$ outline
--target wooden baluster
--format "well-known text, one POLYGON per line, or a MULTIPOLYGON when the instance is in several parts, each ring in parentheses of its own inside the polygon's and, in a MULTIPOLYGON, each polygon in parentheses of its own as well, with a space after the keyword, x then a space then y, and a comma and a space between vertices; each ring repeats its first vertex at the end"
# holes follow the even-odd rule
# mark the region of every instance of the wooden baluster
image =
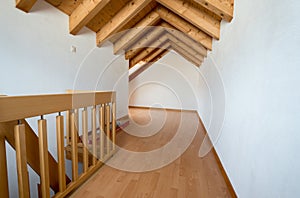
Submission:
POLYGON ((4 137, 0 137, 0 173, 1 177, 0 182, 0 188, 1 196, 4 197, 9 197, 8 179, 7 168, 6 148, 5 143, 5 139, 4 137))
POLYGON ((65 169, 65 165, 64 146, 64 117, 60 115, 60 112, 59 114, 56 118, 56 123, 57 141, 57 147, 58 165, 58 169, 59 187, 59 191, 62 192, 66 189, 66 182, 65 169))
POLYGON ((93 159, 92 164, 95 165, 97 161, 97 152, 96 145, 97 147, 96 131, 96 106, 93 106, 92 109, 92 147, 93 159))
POLYGON ((70 114, 71 114, 69 109, 66 113, 66 123, 67 121, 66 126, 66 141, 67 145, 70 145, 71 144, 70 137, 71 129, 70 114))
POLYGON ((29 179, 28 175, 27 164, 26 145, 25 126, 24 124, 19 124, 15 126, 14 131, 15 142, 16 158, 17 165, 18 181, 19 197, 25 198, 30 197, 29 179))
POLYGON ((114 101, 112 104, 112 150, 115 151, 116 147, 116 104, 114 101))
POLYGON ((84 108, 82 111, 82 128, 83 134, 82 138, 83 144, 83 171, 85 174, 88 170, 88 139, 88 117, 87 108, 84 108))
POLYGON ((41 189, 42 197, 49 198, 50 196, 50 188, 49 173, 48 154, 47 135, 47 122, 42 116, 40 120, 38 120, 38 125, 39 143, 39 147, 40 167, 40 175, 41 189))
POLYGON ((104 132, 105 128, 104 123, 104 107, 105 107, 102 103, 99 109, 100 113, 99 120, 100 118, 99 124, 100 122, 100 158, 102 162, 104 159, 104 132))
POLYGON ((75 112, 74 109, 71 113, 70 117, 71 127, 71 150, 72 156, 71 154, 72 164, 72 180, 75 181, 78 179, 78 152, 77 137, 76 122, 75 124, 76 118, 75 112))
POLYGON ((110 136, 110 105, 108 104, 106 104, 106 130, 107 142, 106 147, 107 145, 107 154, 109 157, 110 153, 110 141, 111 143, 110 136))

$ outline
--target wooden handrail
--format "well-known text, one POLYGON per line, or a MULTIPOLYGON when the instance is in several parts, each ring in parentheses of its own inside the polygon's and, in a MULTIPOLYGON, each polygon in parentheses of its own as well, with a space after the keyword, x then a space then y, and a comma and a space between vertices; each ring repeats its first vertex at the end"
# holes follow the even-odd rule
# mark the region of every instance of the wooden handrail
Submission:
MULTIPOLYGON (((116 119, 116 92, 72 92, 74 93, 43 95, 21 96, 0 96, 0 147, 2 148, 6 141, 13 145, 17 153, 16 158, 18 174, 18 184, 21 197, 29 197, 29 182, 27 164, 30 164, 33 168, 40 176, 40 195, 45 198, 50 197, 50 187, 55 191, 55 197, 64 197, 74 190, 84 182, 115 153, 116 149, 115 145, 116 119), (48 152, 47 127, 47 121, 43 115, 58 113, 56 117, 57 151, 57 163, 48 152), (72 173, 72 182, 65 175, 65 161, 64 148, 71 147, 72 173), (37 116, 41 116, 37 123, 38 129, 38 138, 28 124, 25 119, 37 116), (79 157, 78 147, 83 150, 83 163, 84 167, 82 172, 78 169, 79 157), (88 140, 88 123, 91 123, 92 131, 92 144, 88 140), (64 123, 64 116, 63 112, 67 113, 66 125, 64 123), (83 135, 83 142, 78 137, 81 131, 83 135), (66 146, 63 138, 67 134, 66 146), (92 112, 89 121, 88 111, 92 112), (80 124, 82 127, 82 131, 79 129, 80 124), (97 121, 97 113, 100 119, 97 121), (82 120, 79 117, 80 111, 82 120), (63 131, 66 126, 67 131, 63 131), (89 159, 92 154, 91 161, 89 159)), ((0 181, 2 188, 4 194, 8 195, 8 187, 7 168, 4 163, 0 163, 0 171, 5 178, 1 178, 0 181)), ((0 159, 6 161, 5 149, 0 154, 0 159)))
POLYGON ((82 92, 80 93, 54 94, 41 95, 21 96, 8 96, 0 97, 0 122, 6 122, 14 120, 19 120, 27 118, 32 117, 54 113, 68 110, 81 108, 111 102, 115 102, 116 94, 115 92, 82 92))

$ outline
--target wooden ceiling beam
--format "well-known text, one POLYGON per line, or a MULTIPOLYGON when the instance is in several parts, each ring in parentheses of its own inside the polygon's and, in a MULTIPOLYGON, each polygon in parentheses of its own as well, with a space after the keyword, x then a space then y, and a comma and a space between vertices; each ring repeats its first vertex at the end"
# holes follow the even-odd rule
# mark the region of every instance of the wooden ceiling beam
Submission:
POLYGON ((143 34, 145 30, 146 27, 146 30, 148 26, 151 26, 157 23, 160 19, 160 16, 155 12, 153 11, 151 12, 139 22, 131 29, 125 32, 124 35, 122 35, 120 39, 117 40, 114 44, 114 54, 116 54, 123 50, 127 48, 135 42, 135 40, 143 34))
POLYGON ((175 37, 179 40, 180 40, 188 46, 193 49, 197 52, 205 57, 207 56, 207 49, 197 42, 192 39, 186 34, 181 32, 174 27, 167 23, 167 22, 163 22, 162 21, 161 26, 164 27, 167 32, 175 37))
POLYGON ((92 19, 99 13, 99 11, 103 9, 110 1, 111 0, 92 0, 94 1, 88 0, 83 0, 81 4, 73 11, 69 18, 69 30, 71 34, 75 35, 92 19))
POLYGON ((212 37, 203 32, 193 25, 186 21, 180 17, 162 6, 158 6, 156 10, 162 19, 176 28, 180 31, 184 33, 190 37, 194 40, 202 45, 209 50, 212 50, 212 37))
POLYGON ((150 45, 151 47, 146 48, 143 50, 141 52, 131 59, 130 60, 130 64, 133 65, 137 64, 139 62, 144 58, 146 57, 155 50, 155 49, 160 48, 161 44, 166 42, 168 39, 167 35, 165 34, 161 37, 160 37, 151 44, 150 45))
POLYGON ((212 37, 216 39, 219 39, 220 35, 220 21, 216 19, 212 16, 201 10, 192 5, 188 2, 183 0, 157 0, 157 3, 158 2, 170 10, 183 18, 198 28, 212 37))
POLYGON ((16 7, 21 10, 27 13, 28 13, 36 2, 38 0, 16 0, 16 7))
POLYGON ((144 71, 154 64, 157 61, 169 52, 169 50, 165 50, 163 51, 150 62, 148 63, 146 63, 140 68, 129 76, 129 82, 131 81, 139 75, 144 71))
MULTIPOLYGON (((168 50, 170 46, 170 43, 168 42, 166 42, 162 44, 161 45, 159 48, 154 49, 152 53, 151 53, 147 56, 141 59, 136 63, 140 63, 138 62, 142 61, 146 63, 155 62, 157 61, 155 58, 160 55, 160 54, 166 50, 168 50)), ((131 60, 130 59, 130 63, 129 68, 131 68, 135 66, 137 64, 133 64, 131 60)))
POLYGON ((131 1, 127 3, 125 7, 124 7, 106 24, 98 31, 96 37, 97 37, 96 42, 98 47, 102 46, 105 41, 112 35, 120 30, 135 16, 146 6, 153 0, 131 0, 131 1))
POLYGON ((205 57, 194 50, 190 47, 185 44, 177 39, 177 38, 172 35, 168 33, 167 36, 169 40, 173 43, 174 43, 181 48, 187 53, 196 58, 202 61, 203 61, 204 58, 205 57))
POLYGON ((151 32, 148 33, 144 36, 139 41, 135 43, 131 46, 130 47, 126 53, 125 52, 125 57, 126 59, 130 59, 137 55, 141 50, 143 48, 147 47, 151 47, 150 44, 161 35, 164 31, 164 29, 160 27, 156 27, 158 28, 153 28, 151 32))
POLYGON ((201 65, 202 61, 197 59, 197 58, 194 57, 189 54, 183 49, 174 43, 173 42, 169 42, 171 43, 171 49, 172 49, 187 60, 193 64, 198 67, 201 65))
POLYGON ((217 15, 229 22, 233 19, 233 0, 231 4, 228 4, 228 1, 220 0, 192 0, 195 2, 199 4, 209 10, 213 12, 217 15))

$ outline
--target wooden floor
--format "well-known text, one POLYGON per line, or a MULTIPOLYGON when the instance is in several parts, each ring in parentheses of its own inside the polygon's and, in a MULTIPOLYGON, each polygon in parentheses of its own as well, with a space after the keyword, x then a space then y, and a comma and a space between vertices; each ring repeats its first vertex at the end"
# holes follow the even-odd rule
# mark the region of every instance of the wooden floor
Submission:
MULTIPOLYGON (((163 198, 198 198, 231 197, 228 189, 214 155, 212 151, 203 158, 198 158, 198 153, 200 146, 205 134, 205 132, 195 112, 180 112, 169 110, 165 111, 159 110, 151 110, 136 108, 130 108, 130 125, 124 129, 125 131, 137 129, 142 131, 134 131, 144 137, 136 137, 125 132, 122 132, 117 135, 117 142, 119 146, 125 149, 138 152, 145 152, 157 149, 172 141, 182 123, 197 126, 196 135, 192 138, 192 142, 184 153, 174 161, 166 166, 155 170, 138 173, 118 170, 107 165, 103 166, 92 178, 72 195, 72 197, 80 197, 115 198, 121 197, 128 198, 144 198, 148 197, 163 198), (152 135, 147 138, 147 131, 152 135), (143 128, 135 127, 130 127, 134 125, 137 125, 143 128), (158 131, 149 130, 150 127, 158 131)), ((145 163, 140 160, 139 164, 145 163)))

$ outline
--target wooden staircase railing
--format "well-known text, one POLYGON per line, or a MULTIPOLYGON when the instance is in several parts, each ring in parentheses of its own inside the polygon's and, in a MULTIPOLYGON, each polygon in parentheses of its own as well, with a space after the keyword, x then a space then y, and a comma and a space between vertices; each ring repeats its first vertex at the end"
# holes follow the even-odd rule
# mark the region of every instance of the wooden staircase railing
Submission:
POLYGON ((115 92, 82 92, 75 93, 48 95, 20 96, 0 96, 0 103, 0 190, 2 197, 8 197, 9 195, 5 145, 5 141, 11 144, 16 151, 16 157, 18 180, 19 197, 30 197, 29 180, 27 166, 28 163, 40 176, 40 193, 41 197, 50 197, 50 187, 56 192, 54 197, 64 197, 68 195, 83 183, 102 166, 104 162, 112 156, 116 150, 115 144, 116 126, 116 96, 115 92), (47 128, 47 121, 44 115, 57 113, 56 120, 57 154, 57 163, 48 151, 47 128), (72 174, 72 180, 66 177, 65 154, 65 146, 71 148, 72 174), (27 118, 35 117, 40 116, 37 124, 38 132, 37 137, 25 120, 27 118), (78 163, 78 150, 79 146, 82 151, 83 172, 79 174, 78 163), (82 140, 78 139, 80 130, 82 133, 82 140), (66 111, 66 125, 64 122, 65 118, 63 115, 66 111), (64 140, 65 134, 67 138, 66 145, 64 140), (91 112, 91 116, 88 116, 88 112, 91 112), (92 132, 88 132, 90 127, 92 132), (33 147, 38 144, 38 148, 33 147), (88 140, 91 135, 91 141, 88 140))

